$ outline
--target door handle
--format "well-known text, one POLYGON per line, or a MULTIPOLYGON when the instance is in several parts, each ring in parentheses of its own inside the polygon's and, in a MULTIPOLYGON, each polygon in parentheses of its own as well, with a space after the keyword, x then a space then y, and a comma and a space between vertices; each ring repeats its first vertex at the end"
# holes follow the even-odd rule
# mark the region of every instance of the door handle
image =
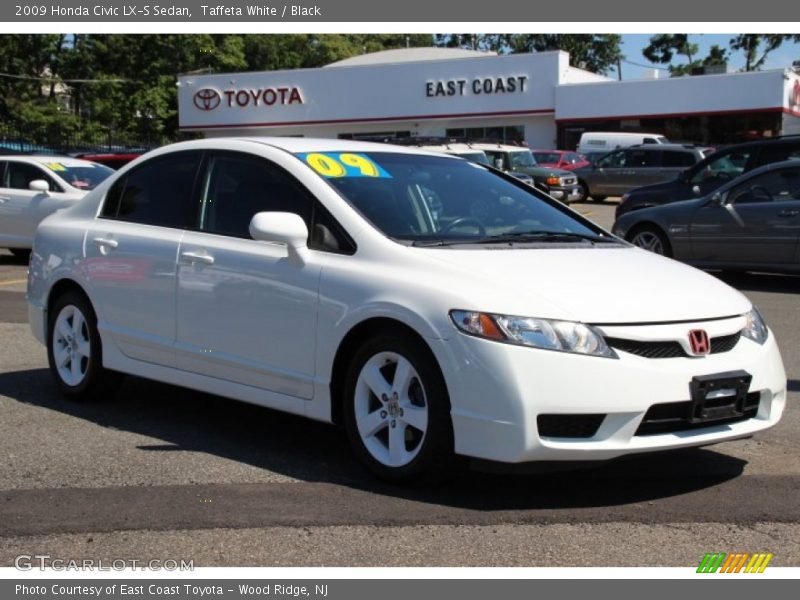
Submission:
POLYGON ((207 265, 211 265, 214 263, 214 259, 211 255, 203 253, 191 252, 183 252, 179 255, 183 261, 192 264, 199 263, 207 265))
POLYGON ((780 211, 778 214, 779 217, 785 217, 785 218, 797 216, 799 213, 800 215, 800 210, 796 209, 787 209, 780 211))
POLYGON ((118 247, 118 242, 114 239, 99 237, 93 239, 93 243, 100 249, 104 248, 109 249, 114 249, 118 247))

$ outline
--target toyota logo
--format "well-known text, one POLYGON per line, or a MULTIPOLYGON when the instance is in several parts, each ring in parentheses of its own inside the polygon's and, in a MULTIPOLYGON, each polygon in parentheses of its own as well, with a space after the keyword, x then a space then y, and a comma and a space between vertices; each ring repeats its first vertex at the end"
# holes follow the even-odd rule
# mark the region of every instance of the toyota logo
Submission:
POLYGON ((197 91, 194 96, 193 101, 196 108, 203 111, 209 111, 214 109, 219 106, 221 99, 219 92, 211 88, 204 88, 197 91))

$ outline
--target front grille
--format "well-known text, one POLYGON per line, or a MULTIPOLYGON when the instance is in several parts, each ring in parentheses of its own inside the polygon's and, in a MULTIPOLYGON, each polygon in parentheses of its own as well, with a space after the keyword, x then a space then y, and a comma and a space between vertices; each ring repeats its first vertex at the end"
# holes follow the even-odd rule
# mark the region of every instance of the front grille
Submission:
POLYGON ((738 342, 741 336, 741 332, 737 332, 730 335, 711 338, 710 342, 712 354, 727 352, 733 349, 738 342))
POLYGON ((537 416, 537 425, 540 437, 569 438, 592 438, 596 433, 606 415, 604 414, 542 414, 537 416))
MULTIPOLYGON (((696 423, 690 423, 694 406, 693 401, 686 401, 656 404, 651 406, 646 413, 635 434, 639 436, 686 431, 723 424, 739 422, 755 417, 758 412, 760 401, 760 392, 752 392, 747 394, 742 415, 725 419, 696 423)), ((730 402, 730 398, 706 401, 706 406, 730 402)))
MULTIPOLYGON (((646 358, 673 358, 690 356, 684 350, 680 343, 673 341, 642 341, 617 338, 605 338, 607 344, 615 349, 646 358)), ((710 354, 729 352, 736 346, 741 336, 741 331, 733 334, 715 337, 710 339, 710 354)))

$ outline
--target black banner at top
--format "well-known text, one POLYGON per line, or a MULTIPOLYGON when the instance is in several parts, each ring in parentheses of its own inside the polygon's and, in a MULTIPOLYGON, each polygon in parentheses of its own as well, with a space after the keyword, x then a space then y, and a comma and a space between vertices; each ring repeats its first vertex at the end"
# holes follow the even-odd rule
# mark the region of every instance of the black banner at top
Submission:
POLYGON ((680 21, 703 22, 786 22, 788 4, 783 0, 761 0, 755 9, 752 3, 699 2, 688 0, 673 0, 669 2, 643 2, 639 0, 574 0, 568 4, 542 0, 523 2, 516 0, 458 0, 431 2, 427 0, 405 0, 401 2, 378 2, 374 0, 301 0, 276 2, 251 0, 168 0, 156 3, 145 3, 135 0, 15 0, 0 4, 0 20, 12 23, 107 22, 153 23, 158 22, 257 22, 261 23, 300 22, 440 22, 444 23, 527 22, 676 22, 680 21))

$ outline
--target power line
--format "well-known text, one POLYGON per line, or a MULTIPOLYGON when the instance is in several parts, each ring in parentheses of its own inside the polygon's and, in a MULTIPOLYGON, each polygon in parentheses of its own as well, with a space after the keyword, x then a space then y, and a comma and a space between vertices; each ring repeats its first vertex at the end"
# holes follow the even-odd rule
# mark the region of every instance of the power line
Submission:
POLYGON ((660 67, 653 64, 645 64, 639 63, 625 59, 622 59, 622 62, 628 64, 644 68, 655 69, 665 71, 669 71, 669 68, 664 67, 660 67))
POLYGON ((125 83, 130 82, 133 80, 123 79, 62 79, 51 77, 39 77, 13 74, 0 72, 0 77, 10 78, 14 79, 38 81, 50 83, 125 83))

